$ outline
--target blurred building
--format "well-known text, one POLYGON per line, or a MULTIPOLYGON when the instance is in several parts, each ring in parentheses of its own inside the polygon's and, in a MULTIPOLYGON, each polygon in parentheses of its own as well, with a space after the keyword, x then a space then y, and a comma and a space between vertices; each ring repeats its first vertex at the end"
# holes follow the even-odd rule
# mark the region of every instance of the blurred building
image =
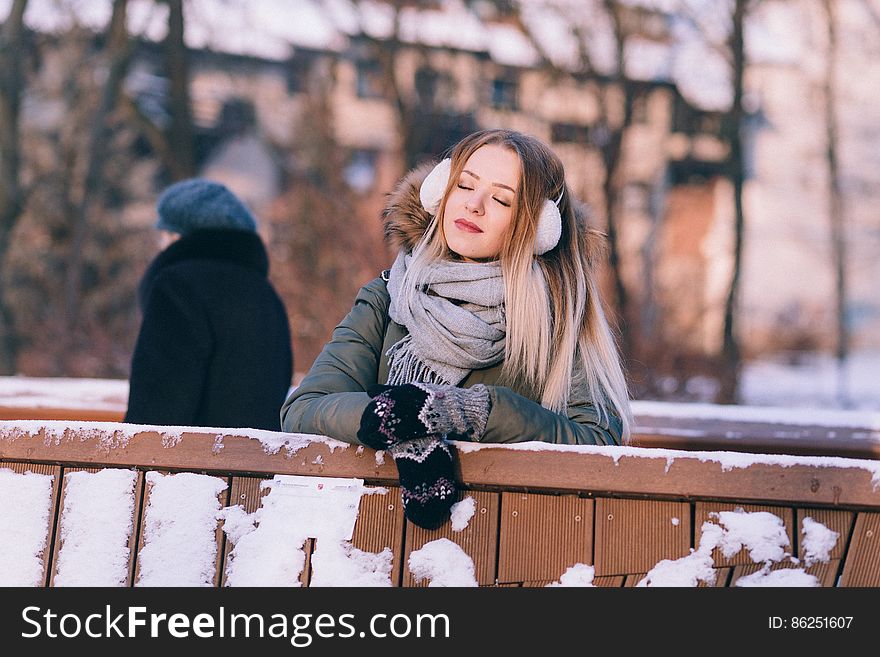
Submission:
MULTIPOLYGON (((726 92, 709 56, 682 37, 682 22, 662 10, 664 2, 623 1, 621 20, 626 30, 625 67, 617 71, 612 29, 599 1, 527 3, 475 1, 361 2, 353 0, 266 0, 225 3, 223 13, 211 9, 213 0, 192 0, 187 5, 191 90, 200 172, 228 183, 260 211, 286 190, 293 178, 319 175, 330 137, 337 152, 332 159, 359 211, 351 218, 376 233, 383 196, 407 167, 438 155, 464 135, 478 128, 507 127, 529 132, 549 142, 564 161, 572 190, 591 205, 596 226, 605 227, 605 148, 625 119, 628 97, 632 104, 615 181, 623 278, 641 312, 639 331, 695 352, 715 353, 720 347, 724 303, 731 275, 733 208, 731 187, 723 176, 727 145, 719 138, 726 92)), ((834 338, 833 276, 829 243, 827 163, 822 114, 827 43, 818 3, 769 2, 761 3, 749 25, 746 227, 740 322, 746 355, 782 349, 828 348, 834 338)), ((880 295, 876 290, 880 228, 874 206, 880 195, 880 123, 873 94, 880 83, 880 38, 855 1, 841 0, 840 110, 846 222, 848 226, 850 294, 847 317, 857 347, 880 347, 880 295)), ((158 43, 163 35, 162 13, 145 17, 136 30, 141 40, 126 84, 142 111, 160 119, 167 96, 158 43)), ((150 212, 140 213, 143 224, 153 221, 150 212)))

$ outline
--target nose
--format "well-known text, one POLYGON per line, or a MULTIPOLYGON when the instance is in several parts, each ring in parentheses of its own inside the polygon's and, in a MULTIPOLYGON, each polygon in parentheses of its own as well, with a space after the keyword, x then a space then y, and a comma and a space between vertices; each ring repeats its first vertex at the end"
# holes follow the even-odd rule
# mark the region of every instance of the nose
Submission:
POLYGON ((465 203, 465 208, 470 212, 477 214, 482 214, 484 203, 482 192, 478 190, 474 190, 467 199, 465 203))

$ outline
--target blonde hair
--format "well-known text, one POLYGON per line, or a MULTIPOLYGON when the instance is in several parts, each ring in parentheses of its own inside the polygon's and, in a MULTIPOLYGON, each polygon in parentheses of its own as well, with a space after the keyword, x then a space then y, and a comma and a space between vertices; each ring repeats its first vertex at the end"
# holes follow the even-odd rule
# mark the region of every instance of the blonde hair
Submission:
POLYGON ((632 418, 627 387, 618 352, 600 300, 594 264, 598 233, 581 224, 565 185, 563 164, 543 141, 511 130, 486 130, 468 135, 451 149, 451 174, 437 213, 413 251, 401 290, 413 296, 431 265, 439 259, 454 260, 460 257, 448 248, 440 223, 449 193, 457 183, 468 157, 481 147, 492 143, 515 151, 520 161, 519 192, 513 202, 511 228, 504 240, 499 256, 504 280, 507 332, 501 382, 530 390, 545 408, 564 414, 575 388, 586 387, 602 421, 607 422, 611 410, 623 421, 623 442, 629 442, 632 418), (562 231, 558 246, 537 257, 532 252, 544 200, 560 198, 558 206, 562 221, 562 231))

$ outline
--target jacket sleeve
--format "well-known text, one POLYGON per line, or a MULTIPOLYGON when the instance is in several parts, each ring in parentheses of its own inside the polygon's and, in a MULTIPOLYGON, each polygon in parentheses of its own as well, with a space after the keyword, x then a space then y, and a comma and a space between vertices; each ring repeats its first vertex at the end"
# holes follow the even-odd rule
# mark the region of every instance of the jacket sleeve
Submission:
POLYGON ((377 383, 379 363, 387 318, 387 296, 380 293, 385 283, 378 277, 359 291, 352 309, 337 327, 300 385, 292 392, 281 409, 282 429, 288 432, 326 435, 349 443, 358 444, 356 436, 362 413, 371 399, 366 392, 367 387, 377 383))
POLYGON ((482 443, 508 443, 528 441, 540 441, 559 444, 621 445, 622 424, 619 418, 613 414, 602 417, 587 396, 581 392, 574 394, 565 415, 551 411, 506 387, 498 386, 488 386, 492 405, 482 443))
POLYGON ((145 306, 141 326, 132 360, 128 406, 125 421, 129 423, 188 426, 194 424, 202 399, 212 346, 211 332, 207 316, 194 295, 188 291, 185 281, 166 273, 156 279, 145 306))

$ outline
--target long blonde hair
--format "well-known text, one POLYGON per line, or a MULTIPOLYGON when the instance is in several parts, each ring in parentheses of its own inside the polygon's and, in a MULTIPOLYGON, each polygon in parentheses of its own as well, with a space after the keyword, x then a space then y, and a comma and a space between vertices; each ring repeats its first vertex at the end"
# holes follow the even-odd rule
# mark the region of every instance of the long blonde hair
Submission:
POLYGON ((414 250, 402 287, 404 294, 414 294, 432 263, 440 259, 454 260, 459 258, 448 246, 440 226, 449 193, 456 185, 467 160, 480 147, 491 144, 508 148, 520 157, 519 192, 513 202, 511 228, 504 240, 499 256, 504 280, 507 331, 501 382, 530 390, 544 407, 564 414, 575 388, 585 387, 601 418, 607 422, 609 412, 614 412, 622 421, 624 442, 629 442, 632 419, 626 382, 616 345, 600 300, 594 263, 598 233, 581 225, 565 184, 563 164, 547 145, 535 138, 515 131, 494 129, 477 132, 466 137, 451 149, 451 174, 437 213, 414 250), (546 199, 560 198, 558 206, 562 221, 561 237, 556 247, 538 257, 533 252, 539 215, 546 199))

